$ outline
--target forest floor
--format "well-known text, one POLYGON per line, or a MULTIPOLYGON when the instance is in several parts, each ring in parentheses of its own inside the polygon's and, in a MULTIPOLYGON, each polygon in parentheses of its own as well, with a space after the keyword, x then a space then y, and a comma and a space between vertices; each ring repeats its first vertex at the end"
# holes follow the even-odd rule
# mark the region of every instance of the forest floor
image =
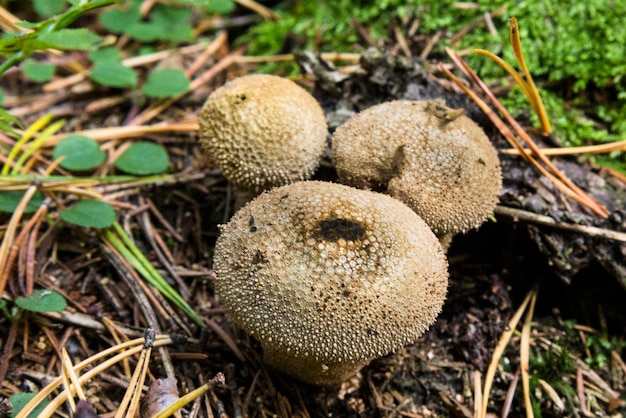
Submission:
MULTIPOLYGON (((180 336, 173 344, 153 352, 146 387, 157 378, 175 377, 181 396, 223 372, 226 384, 212 386, 208 394, 186 407, 184 416, 277 417, 476 417, 484 401, 490 416, 527 417, 526 394, 535 416, 554 417, 623 416, 626 411, 626 347, 626 242, 626 184, 620 175, 569 155, 551 158, 565 174, 610 210, 609 217, 598 216, 561 194, 555 186, 518 156, 501 153, 504 182, 500 203, 494 217, 477 230, 455 238, 449 250, 450 277, 449 292, 440 317, 419 342, 373 362, 339 388, 327 389, 305 385, 265 368, 260 347, 233 324, 213 294, 211 260, 219 225, 229 220, 240 201, 239 191, 202 157, 195 125, 199 110, 209 93, 231 78, 258 70, 222 41, 203 65, 207 80, 179 100, 164 104, 152 117, 145 116, 145 105, 110 89, 86 88, 78 83, 47 91, 24 80, 19 73, 8 73, 3 80, 8 111, 21 116, 27 126, 46 113, 67 120, 62 133, 82 131, 88 134, 101 127, 166 126, 163 132, 146 129, 99 140, 111 155, 138 138, 158 143, 167 148, 175 178, 139 187, 98 189, 118 208, 120 223, 155 268, 168 279, 208 326, 200 328, 143 281, 123 257, 107 249, 98 230, 60 223, 57 209, 73 202, 68 196, 53 202, 46 217, 23 243, 4 296, 8 301, 23 294, 29 276, 35 287, 52 288, 65 296, 70 304, 65 312, 0 316, 2 396, 39 390, 61 374, 60 348, 65 347, 75 364, 126 339, 141 337, 146 328, 180 336), (503 336, 511 337, 498 358, 496 347, 503 336), (484 390, 494 356, 492 387, 484 390), (520 323, 510 327, 517 312, 520 323)), ((378 52, 335 66, 311 54, 294 57, 303 70, 295 80, 310 90, 324 107, 332 132, 349 114, 378 103, 398 98, 419 100, 443 97, 451 107, 462 108, 484 128, 500 152, 511 147, 485 115, 436 68, 441 57, 417 57, 430 40, 423 37, 408 45, 411 58, 395 43, 378 44, 378 52)), ((121 363, 112 365, 84 384, 85 395, 100 416, 114 416, 138 359, 133 357, 128 367, 121 363)), ((328 156, 314 178, 338 181, 328 156)), ((52 144, 44 147, 32 171, 50 164, 52 144)), ((183 67, 201 55, 202 51, 178 57, 183 67)), ((540 135, 532 135, 542 147, 554 145, 540 135)), ((12 215, 3 213, 0 217, 6 231, 12 215)), ((69 416, 67 403, 59 407, 60 416, 69 416)), ((15 143, 3 136, 5 146, 15 143)))

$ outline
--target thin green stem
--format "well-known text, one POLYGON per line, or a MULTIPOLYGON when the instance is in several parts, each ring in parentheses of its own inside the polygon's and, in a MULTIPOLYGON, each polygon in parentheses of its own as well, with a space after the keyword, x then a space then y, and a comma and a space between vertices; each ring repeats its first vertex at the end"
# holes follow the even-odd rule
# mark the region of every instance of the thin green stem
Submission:
POLYGON ((118 222, 113 223, 113 230, 107 229, 103 231, 104 236, 129 262, 139 273, 143 277, 166 297, 182 310, 197 324, 201 326, 205 326, 204 322, 182 297, 158 272, 145 257, 126 233, 118 222))

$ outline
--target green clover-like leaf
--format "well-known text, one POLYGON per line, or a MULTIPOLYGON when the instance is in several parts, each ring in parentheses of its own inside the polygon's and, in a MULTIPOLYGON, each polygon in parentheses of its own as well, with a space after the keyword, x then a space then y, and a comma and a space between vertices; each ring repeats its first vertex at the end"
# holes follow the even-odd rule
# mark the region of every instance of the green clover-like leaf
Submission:
POLYGON ((190 87, 190 79, 181 71, 176 69, 166 68, 152 72, 142 87, 142 91, 148 96, 152 97, 161 98, 172 97, 187 92, 190 87))
POLYGON ((51 48, 63 50, 90 50, 95 49, 102 40, 102 38, 89 30, 87 29, 81 28, 79 29, 63 29, 53 32, 41 34, 37 38, 40 42, 44 42, 51 48))
POLYGON ((50 289, 41 289, 34 291, 31 295, 24 297, 18 297, 15 301, 16 305, 23 309, 34 312, 61 312, 67 307, 67 303, 64 297, 55 291, 50 289))
POLYGON ((101 165, 106 160, 106 154, 100 148, 98 143, 91 138, 83 135, 73 134, 62 139, 55 147, 53 151, 53 159, 63 158, 60 164, 64 169, 79 171, 92 169, 101 165))
POLYGON ((142 175, 147 175, 160 173, 166 170, 169 164, 169 157, 164 147, 158 144, 147 142, 136 142, 129 147, 114 163, 115 167, 129 174, 142 175))
POLYGON ((121 8, 117 8, 104 11, 99 15, 100 22, 105 28, 114 33, 123 33, 131 26, 141 20, 141 14, 138 5, 133 5, 128 11, 121 8))
MULTIPOLYGON (((9 397, 9 401, 13 409, 13 410, 9 415, 10 418, 14 418, 37 394, 33 392, 19 392, 14 394, 9 397)), ((48 399, 44 399, 39 404, 28 416, 28 418, 37 418, 50 402, 48 399)))
POLYGON ((91 72, 91 78, 98 83, 106 86, 119 88, 126 87, 131 87, 137 85, 137 76, 134 70, 121 64, 120 62, 97 62, 91 72))
POLYGON ((71 208, 64 209, 60 213, 61 218, 66 222, 83 227, 105 228, 113 224, 115 220, 115 212, 112 206, 105 202, 97 200, 84 200, 79 202, 71 208))
POLYGON ((212 12, 218 14, 226 14, 231 12, 235 9, 236 5, 233 0, 208 0, 207 11, 212 12))
POLYGON ((49 81, 53 77, 55 70, 54 65, 36 62, 34 59, 29 58, 24 61, 22 69, 25 76, 29 79, 36 82, 42 82, 49 81))
POLYGON ((56 14, 60 12, 66 4, 66 0, 33 0, 32 2, 33 8, 39 16, 46 18, 51 17, 56 14))
MULTIPOLYGON (((25 193, 24 191, 4 191, 0 193, 0 212, 13 213, 19 204, 23 197, 25 193)), ((40 192, 36 192, 26 206, 25 213, 32 213, 36 211, 43 203, 44 199, 44 195, 40 192)))
POLYGON ((89 52, 89 58, 92 62, 97 63, 116 62, 120 62, 121 52, 117 48, 113 47, 108 47, 89 52))

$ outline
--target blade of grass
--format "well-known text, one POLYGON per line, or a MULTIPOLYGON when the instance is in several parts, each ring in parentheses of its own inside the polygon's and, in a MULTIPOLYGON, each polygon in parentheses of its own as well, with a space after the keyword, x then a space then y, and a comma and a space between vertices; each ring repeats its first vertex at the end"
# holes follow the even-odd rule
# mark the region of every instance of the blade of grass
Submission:
POLYGON ((44 129, 44 130, 30 145, 22 154, 13 167, 10 174, 17 174, 24 165, 27 159, 32 155, 39 149, 40 149, 45 140, 52 135, 62 128, 65 123, 63 120, 59 120, 44 129))
MULTIPOLYGON (((174 123, 159 123, 152 125, 131 126, 109 127, 83 130, 72 132, 72 134, 78 134, 87 136, 97 141, 106 141, 114 139, 120 139, 140 137, 153 133, 184 132, 193 132, 198 130, 198 120, 196 118, 174 123)), ((68 133, 62 133, 47 138, 43 145, 44 147, 54 147, 59 141, 70 134, 68 133)))
POLYGON ((280 16, 275 12, 271 9, 255 1, 251 0, 235 0, 235 2, 242 6, 251 10, 260 15, 263 19, 268 20, 279 20, 280 16))
POLYGON ((24 132, 20 138, 9 152, 1 173, 3 175, 9 175, 13 161, 22 148, 33 136, 36 132, 46 126, 52 118, 52 114, 47 114, 36 121, 27 128, 24 132))
POLYGON ((197 324, 201 326, 206 326, 204 322, 180 295, 157 271, 145 257, 125 232, 119 223, 115 222, 111 229, 103 230, 103 235, 129 262, 148 282, 154 286, 167 298, 182 310, 197 324))
POLYGON ((555 166, 547 157, 515 119, 510 115, 506 109, 497 99, 484 83, 479 78, 479 83, 492 102, 504 116, 506 121, 511 125, 517 134, 532 151, 543 164, 548 168, 550 172, 571 190, 577 196, 576 200, 600 216, 607 217, 610 213, 608 210, 576 185, 555 166))

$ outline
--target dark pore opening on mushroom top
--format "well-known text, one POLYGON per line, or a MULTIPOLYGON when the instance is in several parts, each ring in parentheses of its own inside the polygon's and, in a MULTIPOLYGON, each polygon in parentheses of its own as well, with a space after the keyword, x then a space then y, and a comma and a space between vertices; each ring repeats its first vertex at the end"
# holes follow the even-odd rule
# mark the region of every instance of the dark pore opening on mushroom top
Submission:
POLYGON ((318 223, 318 233, 321 238, 327 241, 336 241, 342 238, 348 241, 355 241, 361 239, 365 234, 365 228, 360 223, 345 219, 339 219, 323 220, 318 223))

